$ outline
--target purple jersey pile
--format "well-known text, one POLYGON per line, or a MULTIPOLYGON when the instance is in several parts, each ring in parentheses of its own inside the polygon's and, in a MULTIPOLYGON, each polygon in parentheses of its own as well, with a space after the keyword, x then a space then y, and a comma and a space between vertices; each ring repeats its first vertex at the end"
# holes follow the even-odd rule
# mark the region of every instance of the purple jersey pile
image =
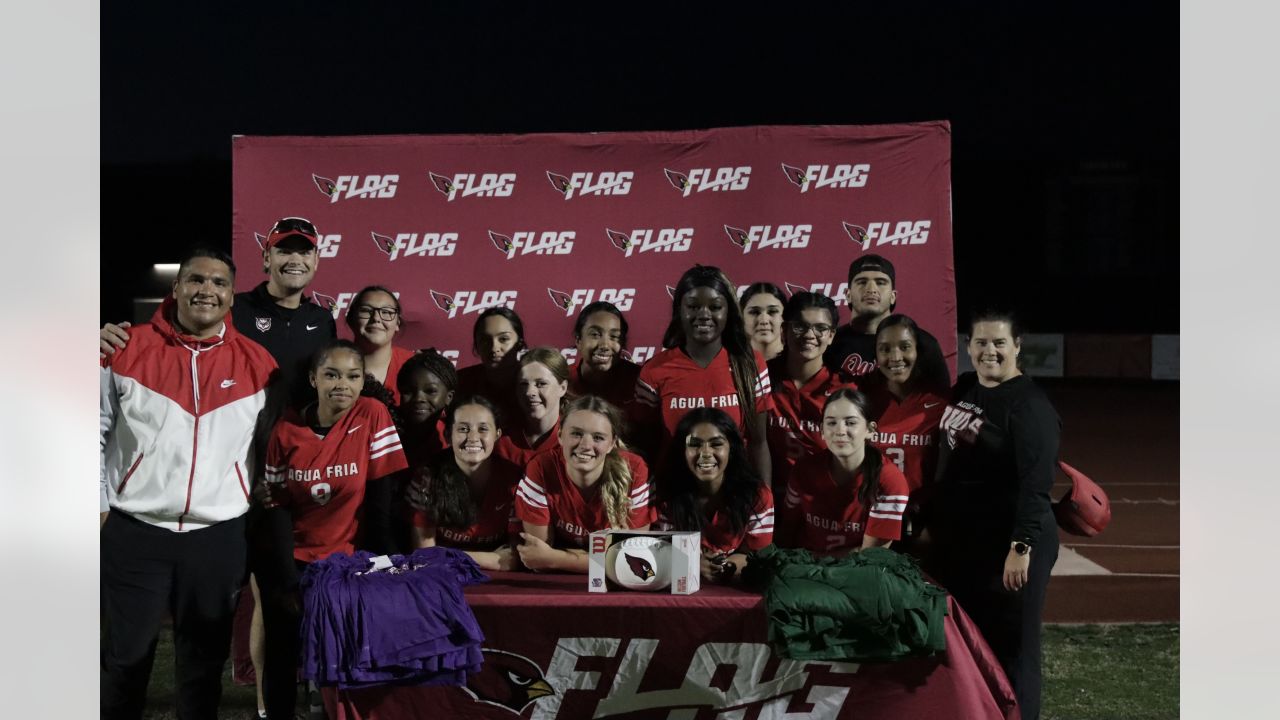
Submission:
POLYGON ((465 685, 467 672, 479 672, 483 660, 480 647, 484 637, 463 594, 463 586, 489 580, 465 553, 447 547, 422 548, 407 556, 391 555, 392 568, 367 573, 373 553, 359 551, 352 555, 338 554, 310 564, 300 580, 305 603, 302 621, 303 676, 320 685, 347 689, 389 684, 404 685, 465 685))

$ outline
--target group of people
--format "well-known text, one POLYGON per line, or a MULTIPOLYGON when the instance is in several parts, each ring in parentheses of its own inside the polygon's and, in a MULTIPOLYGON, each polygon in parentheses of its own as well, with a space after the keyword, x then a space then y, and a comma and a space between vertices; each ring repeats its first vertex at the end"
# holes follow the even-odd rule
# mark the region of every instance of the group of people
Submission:
POLYGON ((260 619, 252 636, 263 717, 293 716, 301 606, 298 579, 309 563, 358 548, 387 554, 438 544, 464 550, 485 570, 587 572, 586 536, 603 528, 700 530, 703 576, 709 582, 735 582, 752 552, 773 543, 829 556, 889 545, 919 555, 981 628, 1010 676, 1027 719, 1038 717, 1040 613, 1058 542, 1049 500, 1059 423, 1044 394, 1017 367, 1022 329, 1009 313, 981 312, 972 321, 967 348, 976 370, 952 384, 937 339, 899 313, 893 263, 878 255, 860 255, 848 268, 848 324, 830 297, 804 291, 787 296, 770 283, 754 283, 740 294, 717 267, 694 266, 676 284, 662 351, 640 367, 623 357, 629 327, 624 313, 607 301, 585 306, 572 328, 578 360, 571 366, 553 346, 529 347, 519 314, 501 305, 483 311, 472 329, 477 364, 459 369, 432 348, 415 352, 394 344, 402 315, 394 292, 374 285, 357 294, 345 319, 355 341, 338 340, 332 316, 302 296, 317 270, 316 227, 302 218, 284 218, 273 227, 262 252, 267 281, 232 298, 235 266, 220 250, 196 250, 182 263, 174 289, 148 324, 103 327, 101 488, 103 585, 102 704, 104 717, 139 717, 162 613, 173 612, 182 717, 215 717, 236 592, 250 566, 260 619))

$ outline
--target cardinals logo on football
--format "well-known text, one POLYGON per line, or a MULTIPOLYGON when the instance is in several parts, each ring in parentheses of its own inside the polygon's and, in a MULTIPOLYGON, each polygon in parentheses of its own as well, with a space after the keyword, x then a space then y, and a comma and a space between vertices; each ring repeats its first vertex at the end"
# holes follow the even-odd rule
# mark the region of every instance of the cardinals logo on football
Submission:
POLYGON ((564 195, 566 201, 576 196, 601 195, 629 195, 634 175, 633 171, 608 171, 597 174, 590 172, 576 172, 567 177, 547 170, 547 175, 552 187, 564 195))
POLYGON ((624 557, 631 572, 642 582, 646 582, 655 576, 655 572, 649 561, 643 558, 624 553, 624 557))
POLYGON ((853 165, 849 164, 835 165, 809 165, 803 169, 783 163, 782 168, 787 179, 799 188, 802 194, 812 189, 865 187, 872 165, 864 163, 853 165))

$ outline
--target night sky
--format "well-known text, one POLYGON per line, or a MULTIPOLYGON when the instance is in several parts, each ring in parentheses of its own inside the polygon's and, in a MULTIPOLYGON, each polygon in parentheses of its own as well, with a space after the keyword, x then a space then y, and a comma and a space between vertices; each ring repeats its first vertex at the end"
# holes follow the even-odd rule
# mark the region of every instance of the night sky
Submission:
POLYGON ((104 7, 102 17, 102 320, 129 318, 131 297, 162 294, 150 276, 152 262, 172 262, 193 240, 231 245, 231 135, 309 135, 660 130, 772 124, 861 124, 945 119, 951 121, 955 257, 961 318, 978 304, 1006 301, 1022 311, 1033 332, 1178 332, 1178 5, 1143 7, 1091 2, 1053 8, 1041 3, 952 3, 936 6, 895 3, 891 11, 855 4, 782 3, 778 9, 743 12, 746 3, 715 11, 690 3, 598 4, 594 11, 547 3, 221 2, 204 7, 148 1, 104 7))

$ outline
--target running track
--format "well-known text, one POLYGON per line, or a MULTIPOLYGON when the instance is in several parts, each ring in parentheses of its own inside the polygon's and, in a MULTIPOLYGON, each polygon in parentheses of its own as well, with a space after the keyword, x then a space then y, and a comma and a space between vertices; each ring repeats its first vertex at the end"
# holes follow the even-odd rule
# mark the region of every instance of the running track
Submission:
MULTIPOLYGON (((1105 532, 1091 539, 1061 533, 1062 551, 1049 584, 1045 622, 1176 622, 1179 618, 1179 388, 1177 382, 1060 380, 1036 379, 1049 394, 1063 421, 1060 457, 1090 476, 1106 490, 1112 502, 1112 522, 1105 532)), ((1061 497, 1068 487, 1065 476, 1059 474, 1053 499, 1061 497)))

